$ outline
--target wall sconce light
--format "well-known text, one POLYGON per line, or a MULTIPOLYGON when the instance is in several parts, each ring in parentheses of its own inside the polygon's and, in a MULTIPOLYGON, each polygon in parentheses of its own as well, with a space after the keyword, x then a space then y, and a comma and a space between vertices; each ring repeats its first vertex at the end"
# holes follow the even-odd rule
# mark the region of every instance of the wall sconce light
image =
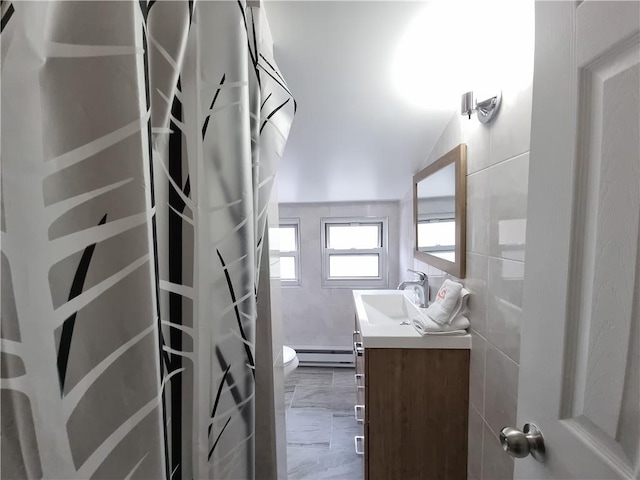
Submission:
POLYGON ((478 119, 481 123, 486 124, 490 122, 496 115, 499 109, 501 102, 501 93, 500 91, 495 95, 479 102, 476 100, 474 103, 474 95, 472 91, 463 94, 461 100, 461 115, 468 115, 470 120, 472 113, 477 112, 478 119))

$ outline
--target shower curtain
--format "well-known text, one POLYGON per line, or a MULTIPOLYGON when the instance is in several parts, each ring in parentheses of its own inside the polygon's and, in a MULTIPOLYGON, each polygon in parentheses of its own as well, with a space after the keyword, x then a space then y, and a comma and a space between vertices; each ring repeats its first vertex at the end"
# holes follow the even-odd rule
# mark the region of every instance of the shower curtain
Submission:
POLYGON ((2 2, 1 165, 1 317, 0 340, 2 439, 1 478, 89 479, 249 479, 254 477, 254 340, 259 263, 267 209, 277 163, 283 151, 295 110, 294 100, 272 57, 271 39, 263 9, 237 1, 98 1, 2 2))

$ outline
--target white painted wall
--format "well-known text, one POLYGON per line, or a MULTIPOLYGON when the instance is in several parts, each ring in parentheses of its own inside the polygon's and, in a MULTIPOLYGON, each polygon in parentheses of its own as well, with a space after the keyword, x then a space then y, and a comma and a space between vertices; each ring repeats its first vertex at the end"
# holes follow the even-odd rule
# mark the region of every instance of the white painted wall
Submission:
MULTIPOLYGON (((471 356, 468 479, 513 478, 513 460, 502 451, 498 439, 499 430, 504 426, 516 424, 522 297, 525 262, 525 243, 533 68, 532 56, 533 38, 529 22, 533 22, 533 8, 530 13, 512 21, 522 23, 523 29, 510 27, 512 35, 504 40, 531 60, 529 67, 515 70, 501 80, 503 97, 501 109, 493 123, 484 126, 475 119, 454 114, 421 167, 427 166, 460 143, 468 145, 467 206, 467 275, 463 282, 472 293, 469 305, 473 342, 471 356)), ((412 194, 409 188, 400 205, 400 276, 409 278, 406 267, 429 273, 433 296, 445 277, 443 272, 413 258, 412 194)), ((496 51, 492 58, 495 62, 510 62, 511 57, 496 51)))
MULTIPOLYGON (((398 285, 399 223, 399 202, 355 202, 343 203, 280 204, 280 218, 300 218, 301 270, 301 286, 282 287, 282 305, 285 343, 295 348, 306 347, 332 347, 351 348, 354 322, 354 312, 351 289, 347 288, 322 288, 321 283, 321 217, 388 217, 389 240, 389 288, 394 288, 398 285)), ((411 181, 407 178, 407 186, 411 186, 411 181)))

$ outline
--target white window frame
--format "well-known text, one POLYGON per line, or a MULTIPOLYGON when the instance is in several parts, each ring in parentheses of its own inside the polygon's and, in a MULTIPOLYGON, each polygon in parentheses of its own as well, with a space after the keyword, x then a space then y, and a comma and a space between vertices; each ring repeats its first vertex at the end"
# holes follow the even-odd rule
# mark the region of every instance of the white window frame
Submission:
POLYGON ((321 226, 322 276, 322 286, 326 288, 388 288, 388 217, 321 217, 321 226), (380 225, 381 246, 373 249, 328 249, 328 226, 333 225, 375 225, 380 225), (360 254, 377 254, 379 261, 379 277, 369 277, 329 278, 329 265, 330 255, 357 255, 360 254))
POLYGON ((294 258, 295 270, 295 279, 284 279, 280 278, 281 284, 283 287, 290 286, 299 286, 301 282, 300 253, 300 222, 299 218, 280 218, 277 228, 281 228, 285 227, 289 228, 293 227, 295 230, 295 250, 291 251, 283 251, 271 249, 272 246, 270 244, 270 256, 278 258, 278 262, 283 257, 289 257, 294 258))

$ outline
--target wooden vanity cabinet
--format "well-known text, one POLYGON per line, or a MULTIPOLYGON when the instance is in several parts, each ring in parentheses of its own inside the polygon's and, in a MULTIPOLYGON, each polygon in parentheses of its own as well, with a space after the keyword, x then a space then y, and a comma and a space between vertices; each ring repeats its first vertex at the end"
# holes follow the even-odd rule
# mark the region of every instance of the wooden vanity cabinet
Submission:
POLYGON ((459 480, 467 478, 467 449, 469 368, 470 350, 466 349, 367 348, 363 348, 362 355, 356 355, 356 369, 364 369, 364 475, 367 480, 406 480, 417 479, 459 480))

